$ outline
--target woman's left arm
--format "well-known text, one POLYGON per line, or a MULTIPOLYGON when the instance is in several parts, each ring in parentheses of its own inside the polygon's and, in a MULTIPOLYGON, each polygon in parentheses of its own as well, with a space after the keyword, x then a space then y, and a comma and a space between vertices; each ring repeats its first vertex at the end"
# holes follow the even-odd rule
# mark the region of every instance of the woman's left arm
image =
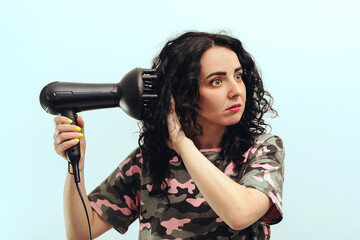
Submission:
POLYGON ((233 229, 238 230, 244 229, 252 224, 262 217, 267 212, 271 206, 271 199, 262 192, 258 190, 244 187, 231 179, 209 161, 196 147, 191 139, 187 138, 181 129, 181 125, 175 112, 174 102, 172 99, 172 109, 168 117, 169 138, 168 142, 168 146, 175 150, 181 157, 187 170, 198 188, 205 199, 211 207, 226 224, 233 229))

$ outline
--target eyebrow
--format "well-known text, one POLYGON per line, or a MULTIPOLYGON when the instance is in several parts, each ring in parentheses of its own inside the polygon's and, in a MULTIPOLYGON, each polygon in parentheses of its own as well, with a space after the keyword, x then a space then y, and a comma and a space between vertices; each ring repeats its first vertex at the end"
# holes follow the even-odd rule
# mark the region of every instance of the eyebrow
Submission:
MULTIPOLYGON (((226 72, 215 72, 210 74, 204 79, 207 79, 211 77, 211 76, 218 75, 226 75, 226 72)), ((242 69, 241 65, 240 67, 236 68, 234 71, 234 73, 242 70, 242 69)))

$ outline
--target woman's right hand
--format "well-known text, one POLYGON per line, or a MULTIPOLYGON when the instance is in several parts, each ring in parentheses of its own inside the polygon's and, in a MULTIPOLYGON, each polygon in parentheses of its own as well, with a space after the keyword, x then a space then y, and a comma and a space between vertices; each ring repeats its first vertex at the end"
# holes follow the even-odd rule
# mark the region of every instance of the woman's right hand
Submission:
POLYGON ((55 132, 53 137, 54 139, 54 146, 56 153, 62 157, 67 160, 65 151, 71 147, 79 143, 80 141, 81 158, 79 164, 83 166, 86 146, 86 143, 84 135, 84 122, 82 118, 78 116, 77 120, 78 126, 70 124, 73 122, 68 118, 63 116, 59 116, 54 118, 55 126, 55 132))

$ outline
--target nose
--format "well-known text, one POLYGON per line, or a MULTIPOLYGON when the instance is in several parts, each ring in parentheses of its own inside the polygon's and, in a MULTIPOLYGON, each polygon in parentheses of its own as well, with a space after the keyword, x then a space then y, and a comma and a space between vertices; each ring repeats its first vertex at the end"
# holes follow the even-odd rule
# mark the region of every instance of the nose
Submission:
POLYGON ((239 81, 233 78, 230 78, 228 82, 228 94, 229 98, 233 98, 238 97, 240 96, 243 90, 242 89, 243 82, 241 81, 239 81))

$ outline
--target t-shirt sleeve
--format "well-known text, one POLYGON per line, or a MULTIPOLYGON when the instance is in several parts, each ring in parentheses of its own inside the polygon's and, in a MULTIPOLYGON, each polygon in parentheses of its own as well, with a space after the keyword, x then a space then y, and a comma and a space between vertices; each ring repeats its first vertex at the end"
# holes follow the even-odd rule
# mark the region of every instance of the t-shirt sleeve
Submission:
POLYGON ((140 192, 142 160, 139 149, 135 149, 105 180, 88 195, 91 207, 105 220, 111 224, 118 231, 123 234, 125 233, 132 222, 137 219, 140 205, 140 192))
POLYGON ((284 177, 284 149, 282 140, 277 136, 266 134, 257 139, 254 146, 250 148, 247 157, 247 164, 243 176, 240 181, 240 183, 248 188, 254 188, 266 194, 272 200, 272 205, 269 210, 260 220, 267 224, 275 224, 281 221, 283 217, 282 206, 282 193, 284 177))

